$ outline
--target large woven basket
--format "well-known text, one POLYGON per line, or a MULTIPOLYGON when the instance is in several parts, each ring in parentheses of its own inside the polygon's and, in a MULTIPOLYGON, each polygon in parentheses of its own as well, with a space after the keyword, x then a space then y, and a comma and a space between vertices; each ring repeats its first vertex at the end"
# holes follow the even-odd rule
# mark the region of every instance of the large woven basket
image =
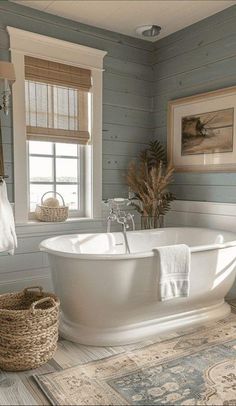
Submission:
POLYGON ((58 192, 54 192, 50 191, 45 193, 44 193, 41 199, 41 205, 37 205, 35 210, 35 214, 36 218, 40 221, 47 222, 60 222, 64 221, 68 218, 69 208, 70 207, 66 206, 63 198, 58 192), (62 201, 63 206, 55 207, 49 207, 44 205, 44 198, 47 193, 51 193, 59 195, 62 201))
POLYGON ((13 371, 27 370, 35 368, 45 363, 52 358, 57 348, 59 316, 59 300, 54 294, 43 292, 42 287, 31 287, 25 289, 21 292, 5 294, 0 296, 0 368, 4 370, 13 371))

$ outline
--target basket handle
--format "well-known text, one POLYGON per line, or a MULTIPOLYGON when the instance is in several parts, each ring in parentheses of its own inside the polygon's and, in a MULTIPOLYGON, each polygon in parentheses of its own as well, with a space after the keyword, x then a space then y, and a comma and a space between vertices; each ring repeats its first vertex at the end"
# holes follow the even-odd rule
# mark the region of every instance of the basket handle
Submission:
POLYGON ((24 295, 25 294, 29 291, 31 290, 38 289, 40 294, 42 294, 43 290, 42 286, 29 286, 31 287, 26 287, 23 291, 24 295))
POLYGON ((35 310, 35 308, 36 306, 45 302, 49 302, 49 300, 52 304, 52 305, 56 306, 57 304, 54 298, 49 296, 50 297, 46 297, 38 300, 32 303, 30 307, 30 309, 33 313, 35 310))
POLYGON ((49 192, 45 192, 42 196, 41 199, 41 203, 43 206, 43 200, 45 196, 46 195, 50 193, 53 193, 55 195, 56 193, 59 197, 60 195, 61 201, 62 199, 63 206, 65 206, 65 202, 63 197, 59 192, 53 191, 47 191, 49 192))

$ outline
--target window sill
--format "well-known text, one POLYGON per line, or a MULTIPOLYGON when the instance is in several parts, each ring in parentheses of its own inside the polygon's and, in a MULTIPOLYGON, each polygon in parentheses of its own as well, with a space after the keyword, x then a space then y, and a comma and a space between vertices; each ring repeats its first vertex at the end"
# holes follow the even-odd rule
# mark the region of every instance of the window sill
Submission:
POLYGON ((37 236, 41 235, 46 237, 49 236, 55 236, 61 234, 69 234, 101 232, 103 231, 103 220, 100 218, 92 218, 86 217, 80 218, 72 217, 63 222, 42 222, 35 220, 30 220, 24 223, 16 223, 16 230, 18 238, 29 236, 37 235, 37 236))
POLYGON ((41 221, 34 219, 30 219, 26 222, 18 223, 16 223, 16 227, 19 226, 23 226, 40 225, 38 226, 50 225, 55 226, 53 225, 73 223, 76 222, 76 223, 85 222, 91 222, 91 221, 95 222, 99 222, 102 220, 97 218, 83 217, 71 217, 66 220, 61 222, 60 221, 56 222, 47 222, 41 221))

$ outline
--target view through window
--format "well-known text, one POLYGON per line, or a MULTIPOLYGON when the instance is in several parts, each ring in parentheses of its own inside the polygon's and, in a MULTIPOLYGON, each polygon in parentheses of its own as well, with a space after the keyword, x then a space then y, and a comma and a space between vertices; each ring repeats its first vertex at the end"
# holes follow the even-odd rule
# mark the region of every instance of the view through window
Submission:
POLYGON ((39 203, 43 194, 49 191, 58 192, 63 196, 65 203, 69 205, 69 210, 74 211, 79 211, 82 209, 81 204, 81 177, 80 177, 82 165, 82 152, 83 146, 72 144, 57 143, 37 141, 29 141, 29 172, 30 194, 30 212, 34 211, 37 203, 39 203))

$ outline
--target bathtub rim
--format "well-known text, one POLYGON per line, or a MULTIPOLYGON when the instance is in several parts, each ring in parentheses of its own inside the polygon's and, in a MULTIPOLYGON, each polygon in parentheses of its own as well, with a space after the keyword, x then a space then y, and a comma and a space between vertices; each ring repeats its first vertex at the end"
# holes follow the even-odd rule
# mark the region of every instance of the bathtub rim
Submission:
MULTIPOLYGON (((135 253, 117 254, 97 254, 77 253, 61 251, 47 247, 47 243, 58 238, 69 237, 81 234, 81 235, 102 234, 108 234, 103 232, 104 233, 83 233, 65 234, 57 236, 51 237, 42 241, 39 245, 40 251, 66 258, 71 258, 83 260, 128 260, 141 258, 154 257, 156 254, 154 250, 135 253)), ((233 234, 231 235, 235 237, 235 240, 229 241, 224 243, 210 244, 195 246, 190 247, 190 252, 193 253, 231 248, 236 246, 236 233, 231 232, 226 230, 222 230, 210 228, 196 227, 188 227, 165 227, 160 230, 176 230, 180 229, 193 230, 204 231, 209 230, 217 232, 233 234)), ((127 233, 146 233, 154 230, 134 230, 127 233)), ((112 232, 111 234, 121 233, 120 231, 118 232, 112 232)))

